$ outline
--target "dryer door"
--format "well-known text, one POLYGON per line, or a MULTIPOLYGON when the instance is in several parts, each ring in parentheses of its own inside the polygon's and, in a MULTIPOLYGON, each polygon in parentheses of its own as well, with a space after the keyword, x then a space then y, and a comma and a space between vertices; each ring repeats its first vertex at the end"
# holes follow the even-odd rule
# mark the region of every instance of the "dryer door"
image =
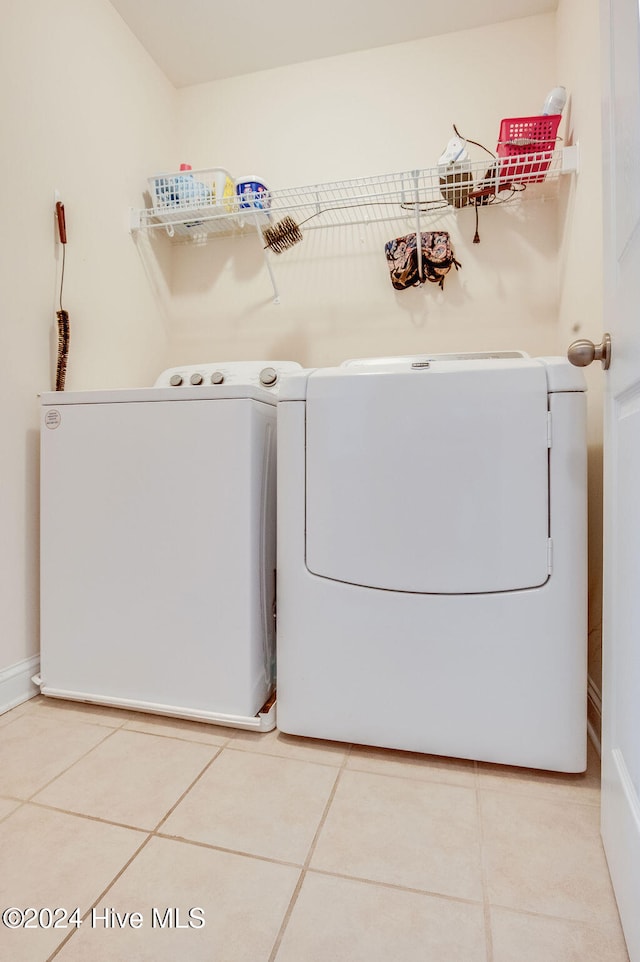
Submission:
POLYGON ((544 367, 532 360, 495 364, 442 362, 420 369, 350 373, 341 369, 316 372, 309 377, 307 398, 306 503, 306 562, 311 573, 356 585, 400 591, 430 593, 485 593, 541 586, 548 578, 548 488, 547 387, 544 367))

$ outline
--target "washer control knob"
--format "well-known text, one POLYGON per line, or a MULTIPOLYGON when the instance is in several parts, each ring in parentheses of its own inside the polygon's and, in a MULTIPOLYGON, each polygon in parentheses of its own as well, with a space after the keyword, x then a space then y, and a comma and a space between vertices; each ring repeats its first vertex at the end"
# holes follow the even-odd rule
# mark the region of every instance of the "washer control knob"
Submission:
POLYGON ((266 367, 260 372, 259 379, 261 384, 265 386, 273 386, 276 382, 278 378, 278 374, 275 368, 271 367, 266 367))
POLYGON ((224 383, 224 375, 221 371, 216 371, 211 374, 210 380, 212 384, 216 385, 224 383))
POLYGON ((183 377, 179 374, 173 374, 170 379, 170 386, 180 386, 183 382, 183 377))
POLYGON ((201 373, 193 373, 190 378, 190 383, 195 386, 203 383, 203 377, 201 373))

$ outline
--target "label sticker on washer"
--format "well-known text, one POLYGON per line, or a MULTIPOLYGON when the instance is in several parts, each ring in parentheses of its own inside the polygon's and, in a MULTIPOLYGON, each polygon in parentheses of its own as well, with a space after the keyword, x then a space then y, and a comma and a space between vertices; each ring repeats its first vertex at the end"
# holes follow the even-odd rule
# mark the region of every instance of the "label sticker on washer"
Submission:
POLYGON ((61 414, 59 410, 55 409, 51 409, 46 412, 44 419, 45 426, 49 429, 53 430, 59 427, 61 423, 61 414))

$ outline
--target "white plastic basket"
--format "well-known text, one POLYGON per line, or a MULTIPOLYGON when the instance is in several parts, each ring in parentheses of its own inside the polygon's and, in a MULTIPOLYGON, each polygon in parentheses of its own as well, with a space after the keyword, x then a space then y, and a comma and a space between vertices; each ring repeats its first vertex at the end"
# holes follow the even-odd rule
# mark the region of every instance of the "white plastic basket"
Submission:
POLYGON ((226 169, 219 167, 199 170, 183 170, 176 172, 156 174, 148 180, 154 211, 164 214, 168 211, 179 211, 187 209, 205 209, 210 213, 226 214, 235 212, 238 208, 234 179, 226 169))

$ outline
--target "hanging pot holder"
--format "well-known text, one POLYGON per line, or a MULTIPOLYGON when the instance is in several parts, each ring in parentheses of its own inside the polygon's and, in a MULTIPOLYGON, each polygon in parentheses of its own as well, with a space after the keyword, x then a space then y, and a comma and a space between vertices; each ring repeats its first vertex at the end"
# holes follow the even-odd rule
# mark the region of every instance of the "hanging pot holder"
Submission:
POLYGON ((421 282, 418 270, 418 261, 417 254, 416 233, 414 232, 390 241, 385 244, 385 251, 392 284, 396 290, 403 290, 412 286, 418 286, 421 282))
POLYGON ((385 244, 385 251, 392 284, 396 290, 403 290, 413 286, 418 286, 426 280, 437 284, 443 289, 445 276, 454 265, 457 271, 462 265, 456 260, 451 242, 449 233, 445 231, 421 232, 422 277, 419 270, 417 246, 417 236, 415 232, 394 239, 385 244))
POLYGON ((431 282, 436 283, 443 289, 445 276, 454 265, 457 271, 461 266, 460 262, 456 260, 449 233, 445 231, 435 231, 421 233, 422 243, 422 264, 424 276, 431 282))

